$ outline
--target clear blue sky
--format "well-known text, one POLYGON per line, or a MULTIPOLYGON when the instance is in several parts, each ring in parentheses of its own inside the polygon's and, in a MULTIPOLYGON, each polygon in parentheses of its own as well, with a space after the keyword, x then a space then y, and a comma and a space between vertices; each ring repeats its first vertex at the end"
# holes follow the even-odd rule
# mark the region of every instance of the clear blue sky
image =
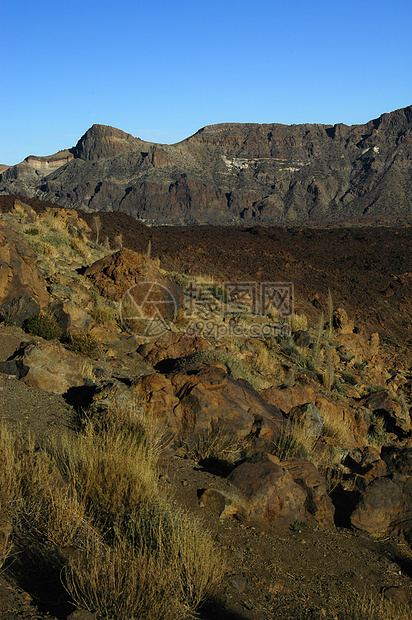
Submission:
POLYGON ((412 49, 411 40, 412 0, 345 0, 245 1, 221 0, 129 1, 63 0, 18 0, 3 4, 1 13, 0 116, 0 163, 15 164, 30 154, 47 155, 73 145, 94 122, 111 125, 150 141, 172 143, 189 136, 204 125, 223 122, 337 123, 363 123, 384 113, 412 104, 412 49))

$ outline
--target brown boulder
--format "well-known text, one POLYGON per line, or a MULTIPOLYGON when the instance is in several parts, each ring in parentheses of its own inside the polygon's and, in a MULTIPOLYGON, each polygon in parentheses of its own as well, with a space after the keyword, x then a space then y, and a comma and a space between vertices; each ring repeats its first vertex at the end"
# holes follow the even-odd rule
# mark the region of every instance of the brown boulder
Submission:
POLYGON ((241 439, 251 434, 266 444, 279 436, 285 427, 285 420, 280 410, 273 406, 268 405, 259 394, 246 381, 234 379, 228 375, 224 366, 217 364, 199 364, 191 368, 189 375, 184 372, 174 374, 171 378, 175 393, 180 401, 179 405, 175 410, 183 434, 190 433, 209 433, 218 429, 236 434, 241 439))
POLYGON ((167 332, 154 342, 145 343, 138 348, 138 352, 151 364, 156 364, 164 359, 175 359, 184 357, 194 352, 205 350, 211 345, 200 335, 191 336, 179 333, 167 332))
POLYGON ((37 257, 26 240, 12 225, 0 221, 0 313, 8 320, 21 326, 26 319, 39 313, 41 308, 46 307, 49 301, 49 296, 46 290, 46 283, 36 267, 37 257))
POLYGON ((92 282, 94 286, 102 296, 114 301, 120 301, 128 289, 137 284, 145 281, 156 282, 162 281, 159 274, 160 260, 157 259, 152 260, 143 254, 139 254, 129 249, 124 248, 119 251, 100 259, 87 268, 84 275, 92 282))
POLYGON ((281 462, 281 466, 291 475, 293 479, 306 493, 306 498, 305 507, 307 512, 315 517, 318 523, 326 527, 334 527, 334 507, 332 501, 327 493, 326 480, 312 462, 304 458, 291 458, 281 462))
POLYGON ((315 402, 317 391, 312 385, 299 385, 299 384, 292 387, 284 388, 269 388, 265 389, 260 392, 264 399, 269 403, 277 407, 286 413, 289 413, 292 408, 303 405, 309 402, 315 402))
POLYGON ((205 435, 218 431, 234 434, 239 440, 253 434, 262 445, 268 445, 281 434, 286 422, 281 412, 275 407, 268 405, 247 382, 240 380, 236 381, 228 375, 224 366, 217 364, 198 364, 191 367, 189 375, 184 371, 167 376, 155 374, 140 378, 132 388, 137 393, 144 403, 151 416, 159 420, 163 420, 168 427, 176 436, 205 435))
POLYGON ((271 525, 275 524, 289 526, 293 521, 304 518, 306 494, 294 481, 291 475, 275 462, 271 458, 269 454, 258 454, 253 458, 236 467, 229 476, 229 480, 238 488, 244 499, 244 505, 250 516, 262 519, 271 525))
POLYGON ((374 479, 367 487, 358 505, 351 516, 351 522, 353 526, 374 536, 383 536, 389 533, 394 522, 398 520, 402 510, 403 504, 402 490, 399 485, 389 478, 385 477, 374 479))
POLYGON ((352 334, 354 329, 354 322, 349 320, 346 310, 342 308, 337 308, 333 313, 333 327, 343 334, 352 334))
POLYGON ((175 396, 174 389, 170 379, 161 374, 151 374, 141 378, 131 389, 140 397, 147 416, 151 419, 163 422, 174 434, 179 435, 180 429, 176 415, 174 412, 179 403, 179 399, 175 396))
POLYGON ((64 336, 68 336, 71 332, 78 331, 88 331, 89 327, 93 321, 90 315, 84 310, 76 305, 71 301, 62 301, 52 306, 53 313, 59 326, 62 331, 64 336))
POLYGON ((402 407, 400 404, 393 400, 389 393, 385 390, 381 390, 373 393, 361 402, 360 404, 377 414, 383 417, 388 431, 403 435, 411 430, 411 418, 407 407, 402 407))
POLYGON ((24 346, 13 359, 18 359, 25 374, 22 378, 23 382, 32 387, 36 387, 45 391, 57 394, 62 394, 67 392, 69 388, 84 385, 82 373, 82 362, 81 358, 67 350, 57 341, 40 341, 38 342, 32 342, 24 346))

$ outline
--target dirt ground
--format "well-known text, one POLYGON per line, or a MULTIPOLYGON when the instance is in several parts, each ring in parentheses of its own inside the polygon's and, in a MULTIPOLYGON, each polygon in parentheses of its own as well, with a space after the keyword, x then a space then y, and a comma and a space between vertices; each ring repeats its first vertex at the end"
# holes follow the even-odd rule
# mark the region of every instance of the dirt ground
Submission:
MULTIPOLYGON (((349 618, 350 609, 366 596, 378 597, 385 589, 394 588, 395 594, 412 600, 412 554, 408 545, 392 539, 376 540, 352 530, 340 528, 329 530, 322 529, 313 522, 306 523, 301 532, 285 529, 277 531, 261 524, 248 524, 232 519, 221 519, 211 508, 200 506, 199 497, 203 489, 230 490, 231 484, 227 479, 204 469, 182 453, 166 452, 161 461, 161 474, 174 500, 198 515, 213 534, 217 543, 223 549, 227 565, 226 575, 216 598, 203 607, 200 617, 204 620, 235 619, 242 620, 332 619, 349 618)), ((0 420, 29 433, 41 444, 51 433, 71 432, 77 411, 61 397, 28 387, 14 376, 0 374, 0 420)), ((12 620, 57 618, 64 620, 68 612, 60 613, 41 605, 39 611, 34 593, 21 588, 19 581, 13 578, 13 565, 0 574, 0 620, 12 620)), ((0 326, 0 360, 5 360, 28 335, 15 327, 0 326)))

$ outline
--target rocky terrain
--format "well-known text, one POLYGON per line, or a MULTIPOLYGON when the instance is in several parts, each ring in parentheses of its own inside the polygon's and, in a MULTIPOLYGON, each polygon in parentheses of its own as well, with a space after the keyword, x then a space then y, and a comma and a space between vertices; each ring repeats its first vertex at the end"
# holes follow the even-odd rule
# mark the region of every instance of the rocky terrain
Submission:
MULTIPOLYGON (((124 214, 85 214, 22 198, 4 197, 0 202, 0 427, 2 483, 0 487, 0 619, 57 618, 62 620, 123 619, 143 616, 120 611, 128 589, 118 581, 125 571, 131 581, 133 561, 121 546, 121 572, 114 578, 115 591, 126 588, 121 599, 110 600, 110 583, 104 580, 116 560, 121 512, 129 516, 134 495, 129 489, 117 501, 115 492, 140 458, 129 454, 122 433, 139 438, 144 422, 148 440, 161 430, 161 443, 154 453, 144 452, 153 469, 140 473, 170 504, 172 518, 191 519, 198 542, 189 573, 208 576, 204 584, 198 576, 195 586, 181 585, 186 597, 184 606, 165 585, 152 596, 146 618, 193 617, 247 620, 274 619, 405 620, 411 616, 412 586, 411 422, 410 319, 410 228, 354 228, 323 230, 260 228, 148 228, 124 214), (112 506, 100 504, 103 486, 93 500, 93 486, 88 477, 81 484, 65 463, 63 436, 75 446, 86 444, 90 461, 101 443, 107 480, 111 446, 105 443, 106 432, 120 442, 122 457, 113 460, 129 464, 110 491, 112 506), (8 504, 7 458, 16 458, 15 467, 30 480, 8 504), (261 304, 261 283, 293 281, 295 308, 288 304, 288 288, 261 304), (93 575, 93 558, 103 570, 96 600, 91 581, 82 591, 84 574, 93 575), (154 601, 167 600, 169 609, 153 609, 154 601), (208 561, 223 568, 218 579, 208 561), (12 444, 6 442, 10 430, 16 433, 12 444), (117 517, 110 526, 111 509, 117 517)), ((157 584, 162 577, 162 549, 154 556, 157 584)), ((132 449, 147 450, 144 443, 132 449)))
POLYGON ((90 211, 123 212, 149 224, 236 224, 326 221, 356 217, 372 221, 377 217, 402 217, 411 215, 412 193, 411 159, 412 153, 412 110, 410 106, 381 116, 363 125, 317 125, 243 124, 229 123, 207 126, 192 136, 175 145, 149 143, 112 127, 93 125, 80 139, 75 147, 48 157, 29 157, 19 164, 0 172, 0 193, 17 194, 49 200, 62 206, 90 211))

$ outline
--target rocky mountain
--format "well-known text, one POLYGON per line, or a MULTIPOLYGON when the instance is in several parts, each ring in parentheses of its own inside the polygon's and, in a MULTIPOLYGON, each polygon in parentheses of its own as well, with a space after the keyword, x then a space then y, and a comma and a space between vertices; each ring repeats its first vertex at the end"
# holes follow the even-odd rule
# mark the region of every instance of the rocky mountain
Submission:
POLYGON ((312 124, 297 125, 224 123, 205 127, 192 136, 174 145, 149 143, 112 127, 94 125, 84 134, 75 147, 48 157, 28 157, 22 163, 8 168, 0 174, 0 193, 25 195, 51 201, 62 206, 92 211, 122 211, 150 224, 235 224, 251 222, 300 222, 331 218, 412 215, 412 106, 379 116, 364 125, 347 126, 343 124, 330 125, 312 124))

